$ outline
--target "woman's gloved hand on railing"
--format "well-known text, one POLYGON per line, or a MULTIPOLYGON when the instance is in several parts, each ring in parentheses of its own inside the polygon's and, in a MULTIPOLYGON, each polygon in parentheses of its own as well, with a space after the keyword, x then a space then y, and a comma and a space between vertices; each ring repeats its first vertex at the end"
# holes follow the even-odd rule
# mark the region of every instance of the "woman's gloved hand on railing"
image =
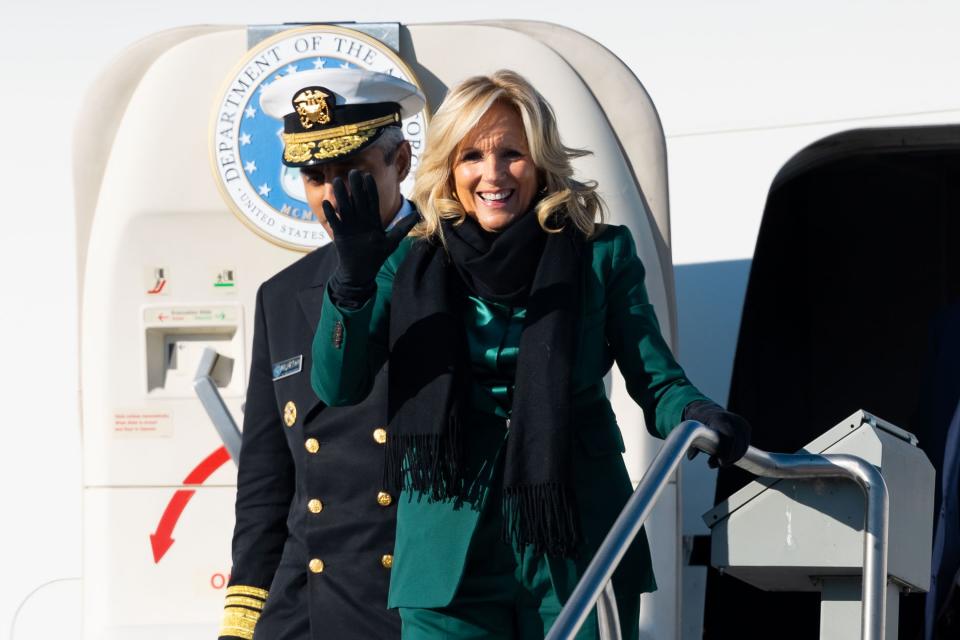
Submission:
MULTIPOLYGON (((708 465, 712 468, 730 466, 740 459, 746 452, 750 444, 751 428, 749 424, 743 417, 727 411, 719 405, 711 401, 705 400, 691 402, 683 411, 683 420, 694 420, 699 422, 718 433, 720 440, 717 453, 709 458, 708 465)), ((692 460, 698 451, 694 448, 689 456, 692 460)))
POLYGON ((322 206, 327 220, 333 232, 333 239, 340 263, 327 285, 332 300, 338 305, 348 308, 359 308, 375 294, 376 288, 375 278, 381 267, 400 242, 419 220, 419 216, 411 215, 401 221, 388 232, 384 231, 380 215, 380 204, 376 182, 370 174, 351 169, 348 175, 349 193, 342 177, 334 178, 332 185, 337 204, 336 208, 328 201, 324 200, 322 206))

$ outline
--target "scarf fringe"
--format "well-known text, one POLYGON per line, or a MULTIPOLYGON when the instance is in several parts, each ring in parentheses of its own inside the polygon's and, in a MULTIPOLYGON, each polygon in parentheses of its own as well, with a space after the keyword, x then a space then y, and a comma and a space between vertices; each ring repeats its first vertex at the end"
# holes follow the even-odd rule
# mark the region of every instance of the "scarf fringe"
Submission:
POLYGON ((553 557, 575 557, 581 538, 576 500, 571 488, 558 483, 512 487, 505 487, 503 491, 501 540, 512 545, 523 554, 527 546, 531 546, 535 554, 546 554, 553 557))
POLYGON ((385 468, 386 481, 394 488, 425 494, 433 501, 462 497, 465 488, 462 474, 461 424, 457 411, 453 411, 446 431, 441 434, 397 434, 394 429, 388 438, 385 468))

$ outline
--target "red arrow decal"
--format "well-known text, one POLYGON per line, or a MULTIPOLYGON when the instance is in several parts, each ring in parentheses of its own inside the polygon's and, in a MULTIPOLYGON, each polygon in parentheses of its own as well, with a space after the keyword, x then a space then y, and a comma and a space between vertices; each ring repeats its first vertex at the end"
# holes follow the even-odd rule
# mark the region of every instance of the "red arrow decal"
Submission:
POLYGON ((159 562, 175 541, 171 536, 177 521, 195 492, 194 490, 178 490, 174 494, 167 506, 160 520, 155 533, 150 535, 150 540, 155 563, 159 562))
MULTIPOLYGON (((182 489, 176 491, 167 505, 154 533, 149 536, 155 564, 159 562, 175 541, 172 537, 172 533, 179 519, 196 490, 182 489)), ((221 466, 231 458, 225 447, 220 447, 206 458, 189 473, 183 482, 184 485, 200 485, 221 466)))
POLYGON ((183 481, 183 485, 200 485, 221 466, 230 460, 230 455, 224 445, 212 453, 192 470, 183 481))

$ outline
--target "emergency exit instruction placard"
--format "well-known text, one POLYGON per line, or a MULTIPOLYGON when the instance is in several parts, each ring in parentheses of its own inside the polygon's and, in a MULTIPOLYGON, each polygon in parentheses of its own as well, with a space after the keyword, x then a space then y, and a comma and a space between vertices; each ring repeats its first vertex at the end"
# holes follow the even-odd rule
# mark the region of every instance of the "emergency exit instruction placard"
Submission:
POLYGON ((175 323, 226 323, 237 324, 239 316, 238 307, 234 305, 194 307, 187 306, 179 307, 144 307, 144 320, 147 325, 154 326, 175 323))
POLYGON ((173 433, 173 418, 171 412, 146 409, 125 409, 113 411, 112 432, 115 437, 171 437, 173 433))

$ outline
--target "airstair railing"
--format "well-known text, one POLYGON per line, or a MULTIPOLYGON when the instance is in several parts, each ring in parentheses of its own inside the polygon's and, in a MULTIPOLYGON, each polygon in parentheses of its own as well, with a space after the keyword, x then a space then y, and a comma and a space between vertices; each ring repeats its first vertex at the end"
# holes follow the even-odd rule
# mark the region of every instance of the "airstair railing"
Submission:
POLYGON ((615 598, 615 594, 612 581, 608 581, 605 587, 602 591, 597 602, 597 607, 598 628, 600 635, 600 640, 621 640, 619 613, 615 598))
MULTIPOLYGON (((595 555, 574 591, 544 640, 567 640, 574 637, 601 596, 605 594, 598 619, 604 638, 621 638, 619 627, 609 623, 611 616, 603 614, 605 609, 617 606, 610 596, 609 583, 616 568, 652 510, 654 505, 691 446, 710 455, 716 452, 719 440, 715 432, 698 422, 685 420, 671 432, 595 555)), ((862 640, 883 640, 886 600, 888 525, 889 502, 885 481, 877 468, 863 459, 848 454, 776 454, 750 447, 737 466, 757 476, 769 478, 845 478, 855 481, 865 493, 861 635, 862 640)))

